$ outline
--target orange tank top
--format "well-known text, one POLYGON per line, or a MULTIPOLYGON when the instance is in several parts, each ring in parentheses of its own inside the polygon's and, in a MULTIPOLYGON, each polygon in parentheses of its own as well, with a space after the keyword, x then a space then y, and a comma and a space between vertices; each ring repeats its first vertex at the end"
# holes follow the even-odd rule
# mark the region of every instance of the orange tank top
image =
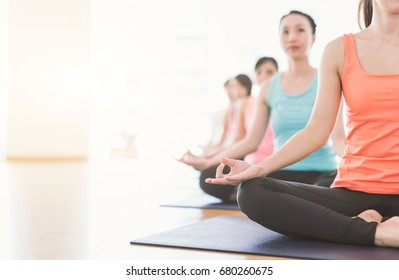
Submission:
POLYGON ((346 148, 338 169, 338 173, 332 187, 344 187, 352 190, 380 194, 399 194, 399 74, 392 74, 384 75, 367 73, 362 68, 357 57, 354 36, 350 34, 343 37, 345 46, 345 63, 343 68, 341 80, 346 106, 348 135, 345 140, 346 148))

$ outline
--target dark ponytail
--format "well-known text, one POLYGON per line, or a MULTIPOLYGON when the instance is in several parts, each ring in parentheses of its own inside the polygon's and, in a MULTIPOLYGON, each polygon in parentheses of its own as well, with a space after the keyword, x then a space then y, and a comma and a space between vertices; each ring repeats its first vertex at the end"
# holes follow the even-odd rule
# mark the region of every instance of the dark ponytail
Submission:
POLYGON ((246 75, 244 74, 240 74, 235 77, 235 78, 239 83, 240 84, 246 89, 247 93, 246 97, 247 96, 250 96, 251 94, 252 83, 250 78, 246 75))
POLYGON ((362 0, 359 2, 358 11, 358 24, 361 29, 362 29, 361 22, 360 24, 361 19, 361 15, 363 17, 364 25, 366 29, 371 23, 372 22, 373 6, 372 0, 362 0))

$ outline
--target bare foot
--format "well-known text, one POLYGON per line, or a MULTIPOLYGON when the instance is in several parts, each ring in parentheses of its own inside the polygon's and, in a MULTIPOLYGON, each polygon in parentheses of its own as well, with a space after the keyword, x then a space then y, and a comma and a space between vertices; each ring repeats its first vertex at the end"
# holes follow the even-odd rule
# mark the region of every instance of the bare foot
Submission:
POLYGON ((389 219, 384 222, 378 224, 376 230, 374 241, 374 244, 378 246, 387 247, 392 247, 399 248, 399 217, 397 216, 396 216, 389 219))
POLYGON ((370 209, 365 211, 354 217, 358 217, 366 221, 367 222, 375 222, 379 223, 381 222, 383 218, 377 211, 370 209))

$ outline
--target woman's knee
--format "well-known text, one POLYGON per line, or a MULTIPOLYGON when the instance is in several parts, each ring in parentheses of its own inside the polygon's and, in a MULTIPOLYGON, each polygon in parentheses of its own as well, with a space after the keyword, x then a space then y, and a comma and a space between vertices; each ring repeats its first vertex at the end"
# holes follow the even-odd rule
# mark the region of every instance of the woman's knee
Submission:
POLYGON ((210 169, 206 169, 202 171, 201 171, 199 179, 199 183, 202 190, 203 189, 205 192, 205 189, 209 188, 209 184, 204 181, 208 178, 212 178, 215 177, 216 171, 214 168, 208 168, 210 169))
POLYGON ((201 189, 206 193, 212 194, 212 192, 214 188, 214 185, 212 189, 212 185, 209 184, 205 182, 205 180, 201 175, 199 183, 201 189))
POLYGON ((253 205, 254 201, 259 194, 262 184, 263 186, 263 180, 266 178, 254 178, 249 180, 242 183, 239 187, 237 195, 237 200, 240 208, 244 213, 253 205))
POLYGON ((272 199, 273 193, 277 193, 282 192, 281 188, 282 183, 284 186, 284 181, 276 179, 265 177, 259 177, 243 182, 238 189, 237 199, 241 210, 248 215, 247 211, 248 212, 253 211, 261 211, 268 207, 268 200, 272 199))
POLYGON ((201 190, 208 194, 213 195, 215 196, 218 192, 218 191, 215 185, 206 183, 204 179, 200 178, 200 183, 199 183, 201 190))
POLYGON ((200 175, 199 182, 200 187, 204 192, 209 193, 214 189, 214 185, 207 183, 204 181, 208 178, 212 178, 215 176, 215 172, 213 170, 209 169, 202 171, 200 175))
POLYGON ((257 196, 261 190, 268 190, 268 189, 272 190, 274 189, 274 185, 276 185, 276 181, 277 182, 281 180, 265 177, 257 177, 244 182, 240 185, 239 192, 239 196, 240 194, 244 197, 249 196, 257 196))

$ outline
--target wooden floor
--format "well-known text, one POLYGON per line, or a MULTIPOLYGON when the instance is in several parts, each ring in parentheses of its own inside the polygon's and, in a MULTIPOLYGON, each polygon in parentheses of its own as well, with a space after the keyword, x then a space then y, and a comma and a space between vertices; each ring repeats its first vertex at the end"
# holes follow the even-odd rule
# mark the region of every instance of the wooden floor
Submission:
POLYGON ((196 171, 172 160, 159 160, 152 162, 140 159, 116 159, 93 160, 35 161, 24 160, 0 161, 0 259, 187 259, 269 259, 265 257, 237 254, 231 254, 179 249, 171 249, 143 246, 130 246, 130 240, 181 226, 219 215, 244 215, 238 211, 207 210, 171 208, 160 208, 159 204, 183 198, 187 195, 197 191, 196 171))

